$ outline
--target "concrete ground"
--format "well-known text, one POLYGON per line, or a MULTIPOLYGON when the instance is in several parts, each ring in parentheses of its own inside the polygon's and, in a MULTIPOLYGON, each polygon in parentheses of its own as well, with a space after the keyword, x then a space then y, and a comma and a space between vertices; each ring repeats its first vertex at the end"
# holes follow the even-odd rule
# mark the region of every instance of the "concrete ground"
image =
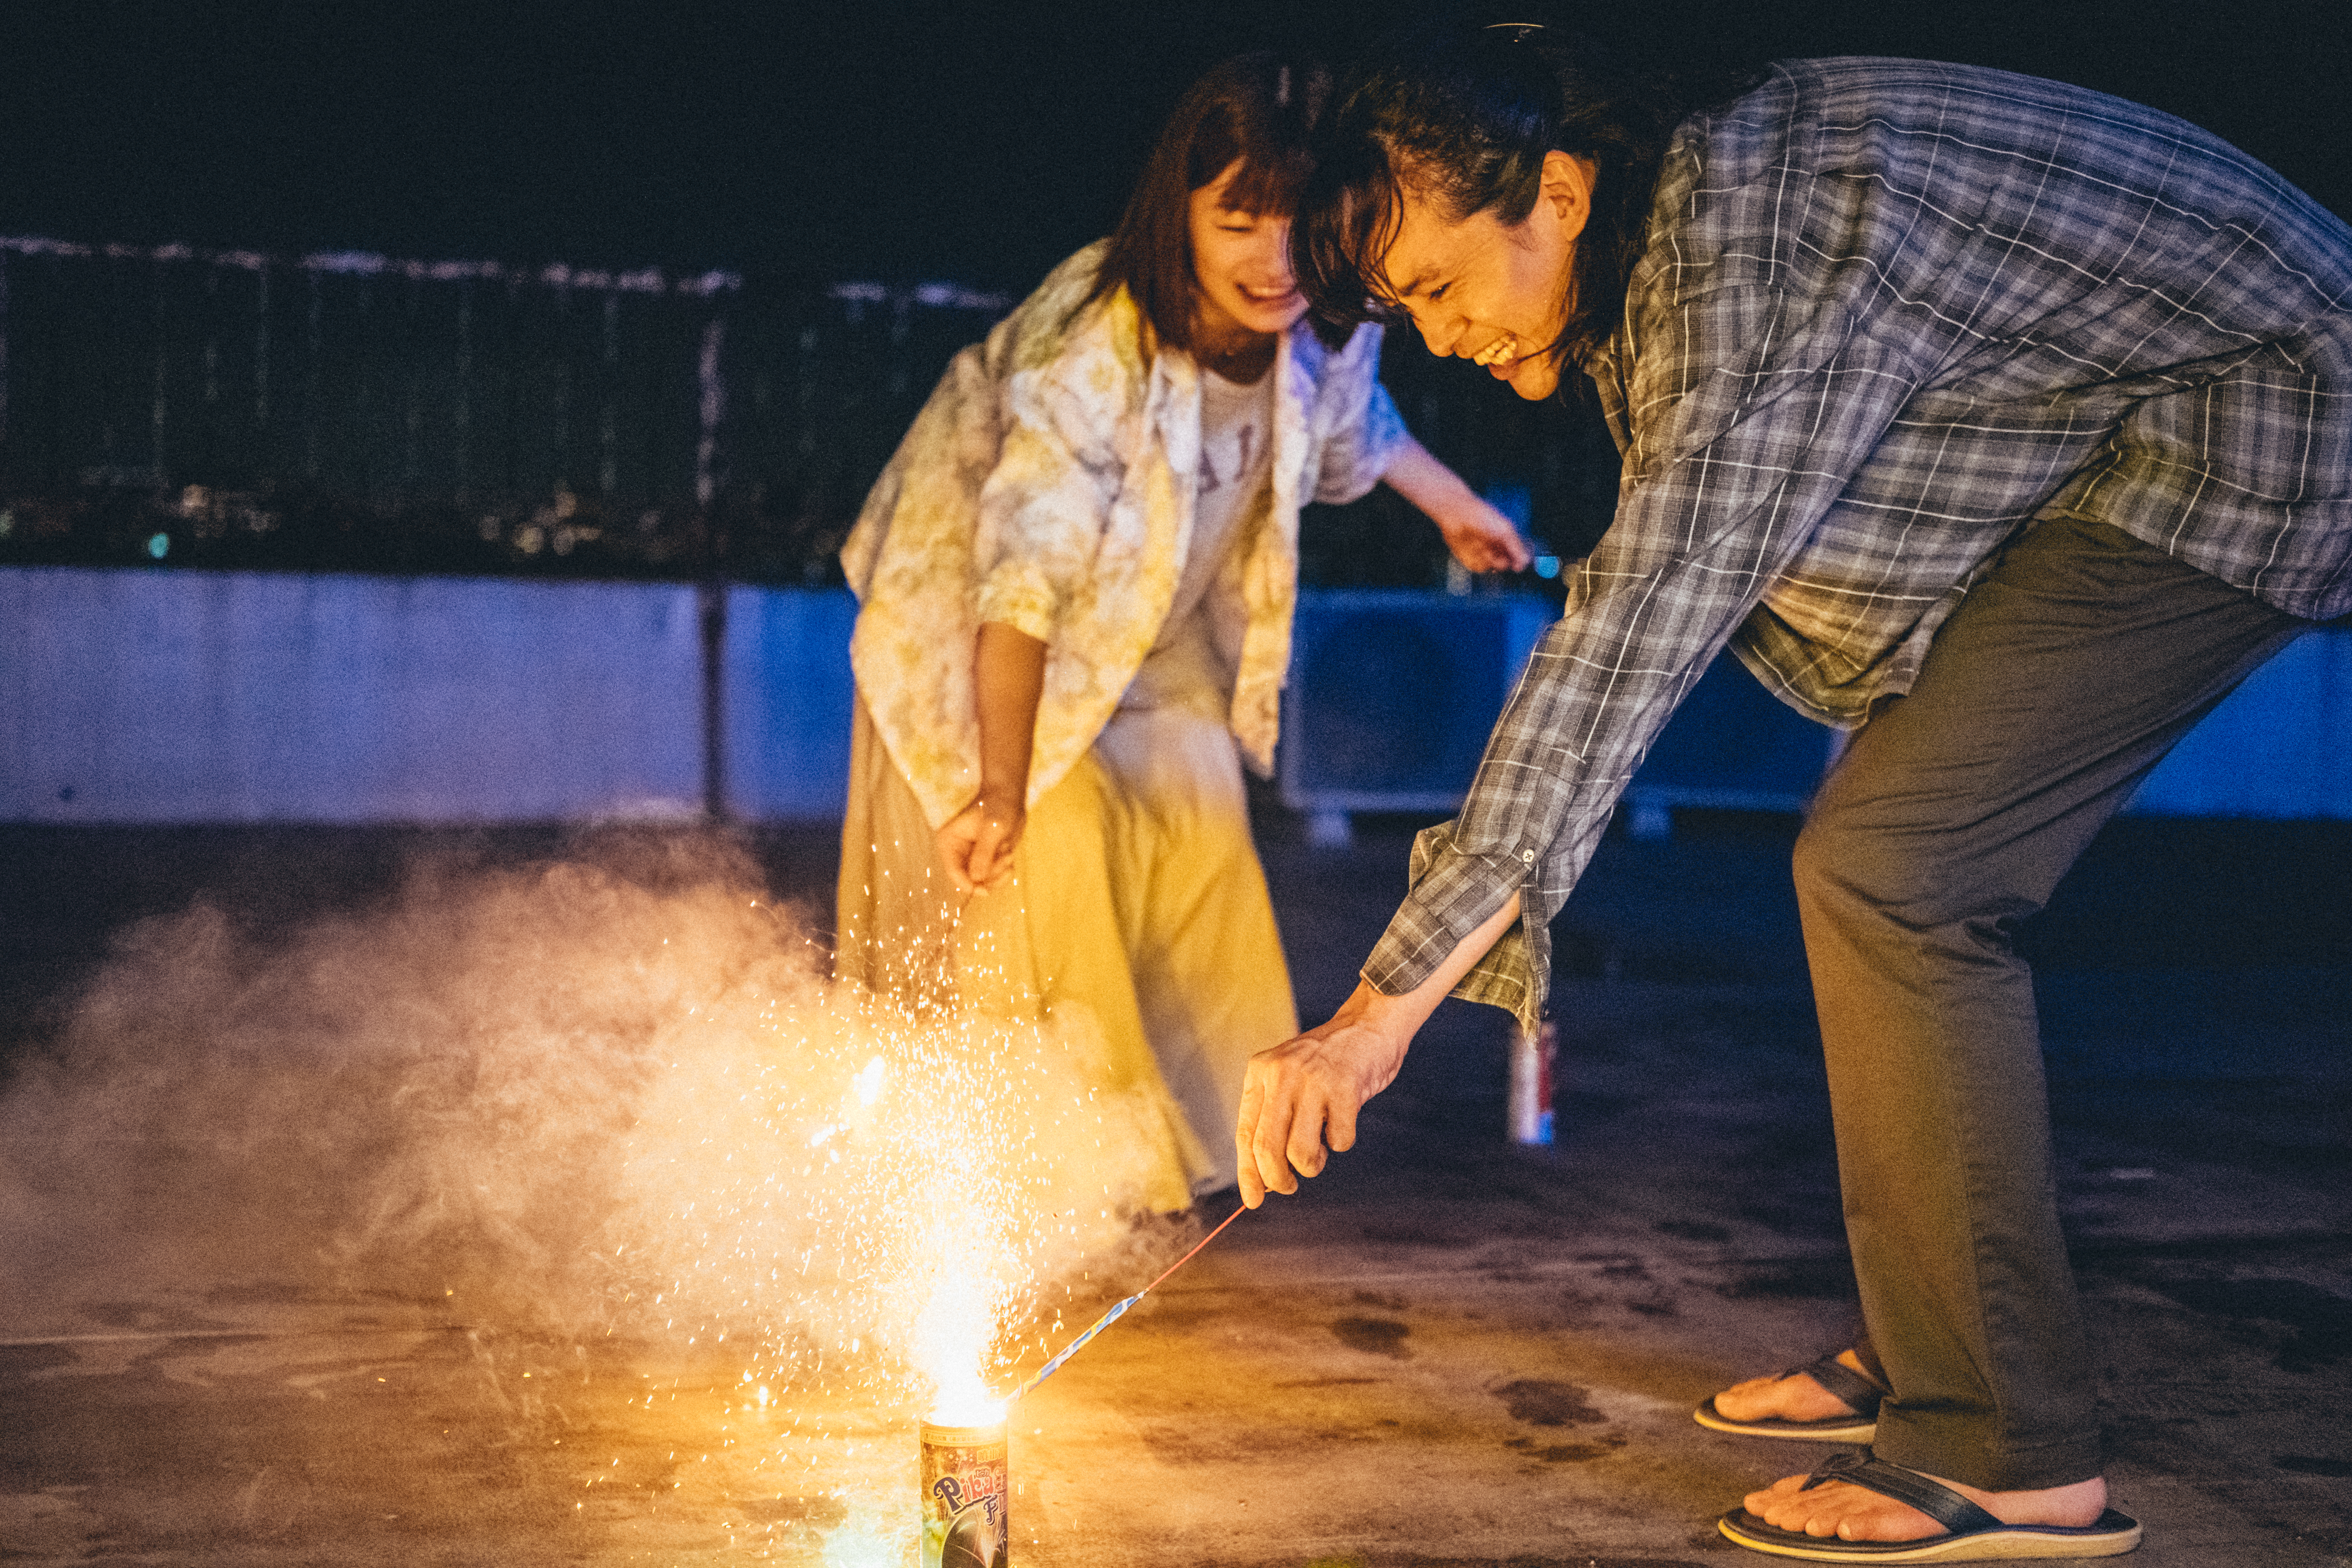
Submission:
MULTIPOLYGON (((1599 1568, 1746 1562, 1710 1525, 1744 1491, 1832 1450, 1711 1435, 1690 1422, 1691 1405, 1730 1380, 1803 1361, 1842 1342, 1852 1311, 1819 1062, 1786 879, 1788 822, 1690 818, 1670 844, 1611 839, 1561 922, 1559 1142, 1543 1152, 1504 1142, 1500 1016, 1450 1003, 1328 1175, 1238 1225, 1020 1408, 1013 1444, 1015 1562, 1039 1568, 1599 1568)), ((845 1563, 836 1482, 905 1469, 911 1434, 854 1407, 784 1415, 747 1404, 725 1360, 670 1343, 572 1342, 462 1318, 442 1302, 180 1279, 119 1297, 17 1305, 0 1325, 0 1560, 34 1563, 845 1563)), ((2026 938, 2042 965, 2063 1197, 2102 1373, 2115 1503, 2147 1525, 2140 1563, 2225 1568, 2352 1563, 2352 885, 2342 828, 2121 824, 2026 938)), ((0 829, 0 1050, 36 1057, 111 934, 202 892, 263 932, 375 896, 420 836, 317 830, 60 832, 0 829)), ((1402 883, 1402 825, 1371 823, 1351 850, 1310 850, 1275 821, 1265 846, 1304 1012, 1320 1016, 1344 994, 1402 883)), ((762 833, 752 841, 779 894, 822 900, 833 865, 823 830, 762 833)), ((545 853, 557 837, 519 832, 488 841, 496 855, 545 853)))

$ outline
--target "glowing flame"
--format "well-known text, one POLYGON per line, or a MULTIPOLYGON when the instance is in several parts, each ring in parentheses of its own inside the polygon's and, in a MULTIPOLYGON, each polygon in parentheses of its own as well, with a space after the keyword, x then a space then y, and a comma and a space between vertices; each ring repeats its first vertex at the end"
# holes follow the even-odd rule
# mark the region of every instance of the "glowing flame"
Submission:
POLYGON ((928 1419, 936 1424, 961 1426, 994 1426, 1005 1418, 1005 1405, 988 1392, 981 1371, 998 1332, 998 1313, 984 1286, 975 1275, 944 1268, 932 1283, 929 1300, 916 1325, 914 1360, 932 1386, 928 1419))

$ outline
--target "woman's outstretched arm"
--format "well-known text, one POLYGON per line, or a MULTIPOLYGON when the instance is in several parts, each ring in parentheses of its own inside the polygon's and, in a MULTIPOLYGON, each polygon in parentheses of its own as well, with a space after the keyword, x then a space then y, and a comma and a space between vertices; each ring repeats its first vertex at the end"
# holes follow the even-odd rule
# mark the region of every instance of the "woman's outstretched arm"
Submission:
POLYGON ((1532 553, 1508 518, 1473 491, 1463 479, 1409 435, 1393 455, 1381 479, 1433 520, 1456 559, 1471 572, 1519 571, 1528 564, 1532 553))

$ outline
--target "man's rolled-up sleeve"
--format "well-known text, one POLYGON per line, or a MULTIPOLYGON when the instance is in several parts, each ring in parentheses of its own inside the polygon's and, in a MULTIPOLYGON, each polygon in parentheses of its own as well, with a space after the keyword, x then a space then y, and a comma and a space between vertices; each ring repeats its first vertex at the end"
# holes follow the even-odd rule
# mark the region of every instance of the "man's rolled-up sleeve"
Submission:
POLYGON ((1415 841, 1409 893, 1363 969, 1364 979, 1385 995, 1413 990, 1515 892, 1522 896, 1519 920, 1457 986, 1454 994, 1505 1007, 1532 1028, 1542 1012, 1549 982, 1549 924, 1588 863, 1618 799, 1675 706, 1807 538, 1908 395, 1905 381, 1864 342, 1812 362, 1758 363, 1741 376, 1752 393, 1723 410, 1723 387, 1660 416, 1651 450, 1675 454, 1634 468, 1603 543, 1571 574, 1567 611, 1540 640, 1498 721, 1460 816, 1415 841))

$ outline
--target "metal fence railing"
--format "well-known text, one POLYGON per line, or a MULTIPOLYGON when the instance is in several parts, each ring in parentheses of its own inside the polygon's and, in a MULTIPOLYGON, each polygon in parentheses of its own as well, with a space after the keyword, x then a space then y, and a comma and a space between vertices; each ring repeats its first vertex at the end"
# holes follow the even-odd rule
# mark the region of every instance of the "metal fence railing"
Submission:
MULTIPOLYGON (((954 350, 978 338, 1013 303, 1006 296, 950 285, 812 284, 740 275, 398 260, 354 252, 278 258, 253 253, 0 238, 0 563, 113 563, 829 582, 834 554, 866 491, 954 350)), ((1418 434, 1478 483, 1507 482, 1531 492, 1538 527, 1570 541, 1605 519, 1614 466, 1583 434, 1565 439, 1409 346, 1391 356, 1390 381, 1418 434)), ((1422 583, 1444 573, 1433 534, 1390 500, 1310 520, 1305 546, 1310 580, 1422 583)))

